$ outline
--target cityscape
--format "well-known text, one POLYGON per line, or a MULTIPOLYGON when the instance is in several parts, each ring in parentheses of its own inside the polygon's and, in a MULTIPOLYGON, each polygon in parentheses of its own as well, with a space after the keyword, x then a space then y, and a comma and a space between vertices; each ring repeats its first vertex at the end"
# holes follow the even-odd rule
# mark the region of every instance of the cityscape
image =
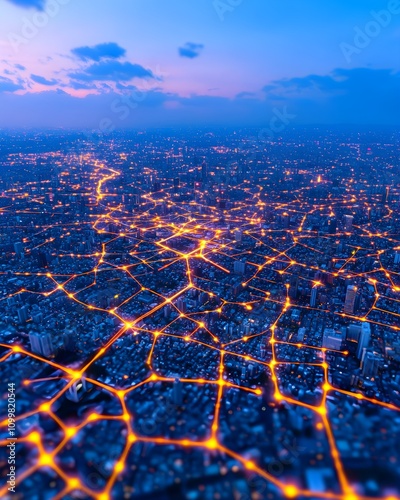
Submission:
POLYGON ((21 494, 31 498, 29 492, 45 486, 54 498, 185 498, 317 498, 396 498, 399 494, 400 309, 399 172, 394 166, 400 141, 394 133, 331 133, 321 148, 324 130, 304 129, 283 142, 259 143, 252 131, 179 133, 123 133, 112 139, 100 138, 95 146, 82 134, 25 135, 3 136, 1 231, 1 362, 3 383, 14 382, 18 390, 17 423, 21 494), (309 159, 319 157, 318 167, 309 159), (18 175, 12 167, 18 160, 18 175))
POLYGON ((76 2, 69 0, 0 0, 0 407, 0 500, 400 500, 400 71, 399 0, 338 0, 334 2, 245 0, 135 0, 76 2))

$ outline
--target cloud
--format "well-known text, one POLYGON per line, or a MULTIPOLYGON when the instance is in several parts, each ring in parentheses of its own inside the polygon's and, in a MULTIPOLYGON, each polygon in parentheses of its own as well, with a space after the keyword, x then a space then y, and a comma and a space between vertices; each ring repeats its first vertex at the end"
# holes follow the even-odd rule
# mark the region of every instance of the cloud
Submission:
POLYGON ((39 75, 37 75, 31 74, 30 78, 35 82, 42 85, 51 86, 55 85, 60 82, 57 81, 59 80, 51 79, 53 80, 48 80, 45 78, 39 75))
POLYGON ((97 93, 78 98, 65 93, 50 91, 19 94, 11 93, 22 87, 3 77, 0 81, 0 110, 0 127, 30 126, 35 127, 66 127, 98 129, 104 119, 109 120, 114 128, 133 128, 181 126, 247 126, 261 129, 268 127, 277 112, 283 116, 296 116, 288 125, 287 130, 294 126, 311 124, 316 125, 350 124, 359 125, 400 125, 400 103, 399 96, 400 75, 389 70, 360 69, 338 69, 327 75, 310 75, 303 77, 275 81, 268 85, 263 94, 242 93, 231 99, 223 96, 197 95, 183 97, 176 93, 170 93, 157 89, 146 91, 122 81, 113 86, 121 91, 117 93, 103 82, 74 81, 64 88, 80 88, 84 85, 94 88, 97 84, 97 93))
POLYGON ((74 80, 90 82, 91 81, 112 81, 116 82, 121 81, 129 81, 135 78, 156 78, 151 71, 137 64, 133 64, 129 62, 109 61, 104 61, 93 64, 82 70, 82 72, 71 73, 67 76, 74 80))
POLYGON ((23 65, 19 64, 15 64, 14 66, 15 68, 20 70, 23 71, 26 69, 23 65))
POLYGON ((388 69, 354 68, 356 69, 337 69, 326 75, 311 75, 275 81, 264 87, 267 100, 284 100, 291 108, 304 122, 313 123, 348 123, 371 124, 398 124, 400 113, 400 101, 398 97, 400 90, 400 74, 388 69))
POLYGON ((11 79, 4 77, 0 77, 0 92, 14 92, 18 90, 20 90, 24 88, 21 84, 14 83, 11 79))
POLYGON ((103 59, 117 59, 125 55, 126 50, 118 45, 118 43, 110 42, 96 45, 91 47, 87 46, 80 47, 72 49, 72 53, 76 56, 83 61, 94 61, 98 62, 103 59))
POLYGON ((76 81, 71 80, 66 87, 72 88, 75 90, 94 90, 98 88, 94 85, 76 81))
POLYGON ((267 92, 276 92, 284 93, 288 91, 300 95, 305 92, 316 91, 331 95, 341 93, 358 93, 362 95, 368 92, 382 91, 382 85, 390 90, 394 90, 393 86, 399 90, 399 75, 390 70, 386 69, 354 68, 356 69, 337 69, 326 75, 317 75, 313 74, 305 77, 299 77, 274 81, 272 84, 265 86, 263 90, 267 92))
POLYGON ((14 4, 20 7, 27 8, 35 8, 40 11, 44 10, 44 5, 45 7, 46 0, 8 0, 9 2, 14 4))
POLYGON ((198 57, 204 46, 203 44, 198 44, 190 42, 187 42, 184 46, 179 48, 178 51, 180 56, 183 57, 191 58, 192 59, 198 57))
POLYGON ((254 98, 255 96, 255 94, 251 92, 247 92, 243 91, 245 92, 241 92, 236 95, 236 98, 254 98))

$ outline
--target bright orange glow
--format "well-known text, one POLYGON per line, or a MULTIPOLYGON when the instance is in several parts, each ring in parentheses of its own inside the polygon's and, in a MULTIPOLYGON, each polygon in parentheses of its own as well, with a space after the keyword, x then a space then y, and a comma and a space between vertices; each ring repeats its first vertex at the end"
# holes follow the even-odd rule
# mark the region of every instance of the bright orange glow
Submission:
MULTIPOLYGON (((32 415, 51 421, 58 428, 57 440, 35 431, 21 436, 21 440, 37 459, 27 477, 41 467, 52 467, 52 475, 65 483, 64 495, 75 489, 83 496, 100 500, 113 499, 115 482, 124 470, 129 471, 129 453, 143 445, 196 449, 219 461, 223 455, 235 461, 235 472, 241 466, 275 485, 288 498, 325 498, 329 500, 359 500, 352 490, 338 449, 336 430, 330 418, 330 401, 339 394, 361 407, 362 402, 399 412, 394 404, 366 396, 365 387, 356 384, 348 391, 338 388, 331 372, 332 354, 355 361, 354 351, 338 351, 311 337, 310 331, 301 334, 304 318, 318 318, 318 326, 328 317, 328 325, 370 323, 391 333, 398 332, 399 273, 385 268, 388 262, 393 262, 393 249, 400 250, 398 236, 391 228, 376 230, 374 221, 358 227, 355 240, 338 224, 337 237, 312 228, 318 217, 339 217, 343 210, 355 210, 353 203, 358 202, 360 214, 372 207, 362 187, 356 197, 334 193, 327 199, 308 202, 303 187, 295 188, 296 204, 284 199, 270 203, 261 191, 247 180, 234 188, 247 197, 230 208, 215 208, 218 181, 205 198, 199 188, 192 189, 201 201, 182 201, 165 185, 154 195, 138 187, 145 202, 138 211, 125 208, 119 193, 104 188, 108 181, 115 181, 121 173, 98 162, 91 178, 97 183, 89 204, 90 216, 84 225, 77 221, 61 226, 56 219, 26 232, 26 237, 51 228, 64 230, 59 239, 70 236, 75 243, 72 227, 80 231, 80 240, 84 245, 86 230, 103 236, 87 249, 51 250, 56 259, 81 260, 86 264, 72 275, 67 266, 60 272, 14 273, 17 280, 27 276, 44 282, 39 290, 29 290, 28 284, 0 300, 19 298, 18 294, 36 294, 48 302, 56 295, 77 306, 97 325, 92 356, 65 366, 58 362, 59 356, 41 356, 30 351, 23 337, 34 325, 30 317, 18 345, 3 344, 0 361, 24 359, 55 370, 52 376, 21 381, 26 391, 33 392, 37 384, 52 380, 60 388, 50 397, 38 395, 32 412, 17 417, 22 420, 32 415), (310 413, 319 440, 325 440, 327 449, 314 460, 330 460, 340 493, 304 491, 269 473, 263 462, 225 447, 223 433, 228 421, 224 413, 227 394, 234 392, 252 398, 267 412, 299 410, 310 413), (142 434, 131 403, 137 393, 146 386, 156 394, 159 386, 168 386, 169 398, 179 400, 177 416, 187 408, 187 384, 208 392, 211 412, 204 417, 208 432, 195 437, 174 438, 176 427, 162 436, 142 434), (62 453, 75 445, 88 426, 90 433, 110 422, 118 427, 124 444, 99 494, 85 486, 85 478, 69 477, 72 469, 62 470, 62 453), (89 413, 86 407, 76 422, 63 423, 57 412, 58 405, 81 378, 111 398, 117 407, 112 414, 95 406, 97 413, 89 413), (216 358, 203 370, 186 375, 157 361, 159 351, 165 349, 177 363, 185 353, 202 349, 216 358), (350 314, 331 302, 330 291, 339 286, 344 293, 347 282, 363 291, 361 306, 350 314), (97 366, 111 371, 112 357, 118 357, 129 341, 135 371, 129 364, 114 378, 91 379, 97 366), (316 401, 302 400, 286 381, 296 379, 301 386, 307 386, 303 371, 316 370, 316 401), (133 355, 143 347, 142 339, 150 339, 143 363, 145 376, 135 376, 141 369, 133 355), (324 241, 347 247, 333 255, 324 252, 324 241), (114 328, 109 336, 102 331, 102 318, 114 328), (375 263, 369 271, 361 273, 365 257, 375 263), (318 291, 318 303, 311 307, 310 293, 318 291), (282 227, 280 215, 290 218, 289 227, 282 227), (110 288, 109 296, 99 298, 106 286, 110 288), (276 213, 269 222, 268 210, 276 213), (183 385, 185 398, 178 392, 183 385), (232 375, 232 364, 238 375, 232 375)), ((329 184, 328 176, 318 176, 316 183, 329 184)), ((80 348, 89 341, 77 332, 80 348)), ((381 209, 389 225, 391 211, 381 209)), ((291 175, 289 166, 285 175, 291 175)))
POLYGON ((289 498, 294 498, 296 497, 298 493, 298 489, 295 486, 291 485, 287 485, 289 486, 285 486, 283 490, 284 495, 289 498))
POLYGON ((38 465, 41 467, 47 466, 51 466, 53 463, 53 457, 50 455, 46 453, 41 453, 39 457, 38 465))
POLYGON ((64 429, 64 433, 66 438, 70 438, 74 436, 76 436, 75 435, 77 431, 75 428, 71 427, 67 427, 64 429))
POLYGON ((33 443, 38 444, 41 442, 41 438, 39 433, 35 431, 31 433, 25 438, 29 441, 33 443))
POLYGON ((78 489, 80 487, 80 483, 79 479, 75 478, 69 478, 68 481, 68 485, 71 490, 76 489, 78 489))
POLYGON ((210 449, 217 449, 219 445, 218 446, 218 441, 214 438, 210 438, 205 444, 206 447, 210 449))

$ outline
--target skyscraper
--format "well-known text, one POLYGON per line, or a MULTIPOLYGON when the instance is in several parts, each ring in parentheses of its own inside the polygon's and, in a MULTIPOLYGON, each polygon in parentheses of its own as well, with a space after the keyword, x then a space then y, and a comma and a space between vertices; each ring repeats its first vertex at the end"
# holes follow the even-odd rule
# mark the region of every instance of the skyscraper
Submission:
POLYGON ((179 190, 180 182, 180 181, 179 177, 175 177, 173 182, 174 184, 174 192, 177 192, 179 190))
POLYGON ((23 243, 21 242, 18 242, 14 243, 14 248, 16 255, 20 257, 21 256, 23 255, 24 251, 23 243))
POLYGON ((310 305, 311 307, 315 307, 317 302, 318 287, 316 286, 314 286, 311 291, 310 305))
POLYGON ((237 274, 244 274, 245 272, 245 267, 246 263, 241 261, 235 261, 234 266, 234 273, 237 274))
POLYGON ((178 406, 182 404, 183 400, 183 396, 182 383, 177 377, 174 381, 173 386, 173 403, 178 406))
POLYGON ((329 234, 336 234, 337 226, 337 220, 334 218, 333 218, 329 220, 328 226, 328 230, 329 234))
POLYGON ((76 347, 76 332, 73 331, 75 330, 70 329, 66 329, 63 334, 63 346, 65 350, 70 351, 74 351, 76 347))
POLYGON ((361 323, 357 323, 359 324, 352 324, 348 326, 346 339, 351 342, 358 342, 360 336, 361 330, 361 323))
POLYGON ((369 344, 371 336, 371 328, 370 323, 366 322, 361 324, 362 325, 358 343, 357 354, 357 358, 360 359, 362 358, 364 348, 367 348, 369 344))
POLYGON ((28 317, 28 307, 26 306, 21 306, 23 307, 19 308, 17 313, 18 315, 18 319, 19 323, 24 323, 27 321, 28 317))
POLYGON ((38 255, 38 263, 39 267, 46 268, 48 267, 48 263, 46 254, 43 252, 39 252, 38 255))
POLYGON ((354 307, 356 299, 357 291, 357 287, 350 284, 347 288, 344 307, 344 312, 347 314, 353 314, 354 312, 354 307))
POLYGON ((240 229, 236 229, 234 233, 235 237, 235 241, 238 242, 242 242, 243 233, 240 229))
POLYGON ((343 339, 343 335, 341 331, 337 331, 332 328, 325 328, 323 336, 323 340, 322 347, 329 349, 340 350, 341 350, 342 346, 343 339))
POLYGON ((40 355, 45 357, 49 357, 53 354, 54 350, 50 333, 45 333, 31 332, 29 335, 32 353, 33 352, 40 355))
POLYGON ((361 361, 362 375, 369 377, 373 377, 377 374, 381 360, 375 353, 371 351, 364 347, 361 361))
POLYGON ((350 232, 352 229, 353 221, 354 217, 350 215, 345 215, 344 218, 344 229, 346 232, 350 232))
POLYGON ((385 193, 383 194, 382 199, 383 204, 387 204, 389 202, 390 194, 390 188, 388 185, 385 189, 385 193))
POLYGON ((296 299, 297 297, 298 292, 299 276, 296 274, 295 274, 291 276, 290 282, 289 293, 289 297, 292 299, 296 299))
POLYGON ((207 181, 208 173, 207 165, 205 159, 202 164, 201 170, 202 176, 202 181, 205 182, 207 181))

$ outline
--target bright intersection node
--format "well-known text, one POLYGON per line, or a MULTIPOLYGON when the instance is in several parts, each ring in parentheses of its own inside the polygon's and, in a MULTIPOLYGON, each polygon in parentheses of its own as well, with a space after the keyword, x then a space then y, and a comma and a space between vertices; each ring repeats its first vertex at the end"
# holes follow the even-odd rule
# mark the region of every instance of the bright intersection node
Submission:
POLYGON ((38 465, 42 467, 47 466, 51 466, 53 463, 53 456, 47 453, 41 453, 39 458, 38 465))
POLYGON ((80 482, 78 478, 68 478, 68 485, 71 490, 79 488, 81 483, 80 482))
POLYGON ((298 489, 293 485, 288 485, 284 487, 283 492, 286 497, 290 498, 294 498, 296 497, 298 493, 298 489))
POLYGON ((49 403, 42 403, 44 404, 40 405, 39 410, 43 412, 48 412, 51 408, 51 404, 49 403))
POLYGON ((219 445, 219 444, 216 438, 210 438, 209 440, 205 442, 205 446, 210 449, 217 449, 219 445))

